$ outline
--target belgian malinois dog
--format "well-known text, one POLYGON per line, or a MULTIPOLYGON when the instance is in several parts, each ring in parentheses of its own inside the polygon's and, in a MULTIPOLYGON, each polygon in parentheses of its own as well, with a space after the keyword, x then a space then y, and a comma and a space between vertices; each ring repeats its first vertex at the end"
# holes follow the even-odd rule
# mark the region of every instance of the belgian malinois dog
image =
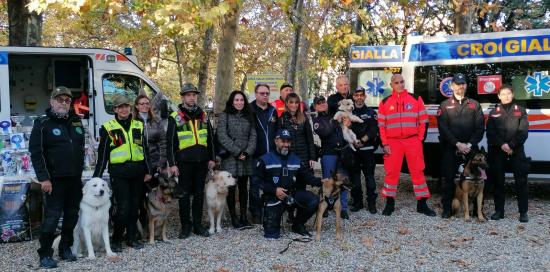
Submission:
POLYGON ((177 177, 173 176, 169 176, 166 172, 158 176, 159 183, 158 187, 153 188, 148 194, 146 200, 146 204, 148 223, 146 232, 148 235, 148 244, 154 244, 155 237, 161 236, 162 241, 167 242, 168 240, 166 234, 168 217, 170 212, 169 208, 169 204, 173 198, 176 191, 177 181, 177 177))
POLYGON ((341 206, 340 193, 342 189, 349 190, 352 185, 349 181, 348 178, 338 173, 333 173, 331 178, 323 179, 322 182, 322 186, 319 194, 320 196, 320 202, 318 208, 316 219, 316 241, 320 241, 321 230, 323 214, 327 208, 331 209, 332 208, 334 209, 336 216, 336 237, 339 241, 342 237, 341 228, 341 206))
POLYGON ((485 172, 487 168, 487 154, 483 146, 479 151, 473 149, 467 156, 467 161, 464 167, 464 169, 459 178, 454 181, 456 186, 454 198, 452 204, 453 212, 457 212, 462 207, 464 214, 465 221, 470 221, 470 215, 469 202, 470 198, 475 199, 477 208, 477 216, 480 221, 487 221, 482 212, 482 207, 484 184, 487 178, 485 172))

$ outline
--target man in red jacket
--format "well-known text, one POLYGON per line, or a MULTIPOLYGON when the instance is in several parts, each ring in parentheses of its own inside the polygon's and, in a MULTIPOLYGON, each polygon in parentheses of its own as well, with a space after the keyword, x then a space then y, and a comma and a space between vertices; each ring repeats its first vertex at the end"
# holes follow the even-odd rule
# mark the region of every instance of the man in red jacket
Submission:
POLYGON ((430 195, 423 172, 425 165, 424 163, 422 142, 424 139, 428 117, 423 101, 420 97, 416 98, 404 89, 404 78, 399 74, 393 74, 390 85, 393 90, 392 94, 379 103, 378 120, 379 130, 384 152, 384 166, 386 173, 384 184, 382 191, 382 196, 386 198, 386 206, 382 214, 388 216, 392 214, 394 210, 397 187, 404 155, 407 159, 407 163, 412 181, 415 195, 418 201, 417 206, 417 212, 430 216, 436 216, 435 212, 428 207, 426 202, 430 195))

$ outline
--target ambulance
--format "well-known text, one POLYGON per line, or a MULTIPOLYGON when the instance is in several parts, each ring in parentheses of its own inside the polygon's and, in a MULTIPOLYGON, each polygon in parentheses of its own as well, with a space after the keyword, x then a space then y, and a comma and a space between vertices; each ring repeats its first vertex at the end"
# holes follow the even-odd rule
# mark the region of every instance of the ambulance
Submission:
MULTIPOLYGON (((351 48, 350 65, 352 87, 360 85, 368 89, 372 95, 369 106, 377 107, 379 101, 391 93, 389 81, 392 72, 399 72, 404 76, 406 89, 422 98, 427 107, 430 120, 425 146, 426 173, 435 176, 439 175, 441 153, 439 149, 439 135, 436 116, 438 105, 453 94, 449 84, 454 73, 463 73, 467 79, 467 96, 480 102, 486 116, 498 101, 496 92, 502 84, 512 85, 517 102, 526 107, 529 118, 529 137, 525 145, 526 155, 532 158, 531 177, 550 178, 550 92, 550 29, 456 35, 438 37, 408 36, 403 58, 399 61, 391 62, 391 54, 380 52, 376 55, 363 53, 359 47, 351 48), (364 60, 377 60, 375 67, 364 60)), ((486 137, 480 144, 486 147, 486 137)), ((389 47, 382 47, 386 52, 389 47)))
POLYGON ((97 139, 101 125, 115 116, 112 107, 112 99, 115 94, 121 94, 126 95, 133 99, 140 93, 144 93, 152 97, 160 90, 150 78, 138 67, 135 56, 131 55, 131 50, 125 49, 126 54, 106 49, 59 48, 37 47, 0 47, 0 132, 10 130, 7 126, 28 128, 32 126, 33 120, 45 114, 45 110, 49 107, 49 100, 52 90, 58 86, 64 86, 72 90, 75 110, 83 117, 83 121, 88 131, 97 139))

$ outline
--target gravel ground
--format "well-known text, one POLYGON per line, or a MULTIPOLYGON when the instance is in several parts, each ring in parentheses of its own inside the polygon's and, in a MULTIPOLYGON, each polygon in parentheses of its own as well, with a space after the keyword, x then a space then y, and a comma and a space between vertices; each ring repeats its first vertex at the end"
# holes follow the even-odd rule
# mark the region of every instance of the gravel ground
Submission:
MULTIPOLYGON (((480 223, 476 221, 466 222, 460 217, 444 220, 439 217, 427 217, 415 212, 415 202, 407 175, 402 175, 395 212, 391 217, 385 217, 380 214, 384 204, 379 198, 378 204, 379 214, 373 215, 364 210, 351 214, 351 219, 343 224, 344 240, 335 241, 334 213, 324 220, 321 243, 313 242, 305 243, 293 242, 285 253, 279 254, 295 235, 289 232, 289 225, 285 226, 284 237, 273 242, 263 238, 261 225, 255 225, 254 229, 239 231, 228 228, 228 221, 224 222, 225 231, 210 238, 204 238, 193 235, 185 240, 176 239, 179 225, 175 205, 168 235, 172 240, 168 243, 158 242, 139 251, 126 248, 118 257, 109 259, 100 251, 96 260, 81 259, 72 263, 60 262, 58 270, 69 271, 276 271, 458 271, 466 270, 485 271, 550 271, 550 199, 530 199, 530 223, 519 224, 516 201, 512 198, 507 199, 505 220, 480 223)), ((0 245, 0 270, 5 271, 17 271, 38 270, 38 260, 36 252, 38 240, 30 242, 0 245)), ((435 195, 430 204, 440 214, 439 196, 435 195)), ((492 199, 485 203, 484 213, 489 216, 493 210, 492 199)), ((377 166, 377 179, 380 187, 383 175, 383 167, 377 166)), ((313 230, 313 218, 308 223, 309 230, 313 230)))

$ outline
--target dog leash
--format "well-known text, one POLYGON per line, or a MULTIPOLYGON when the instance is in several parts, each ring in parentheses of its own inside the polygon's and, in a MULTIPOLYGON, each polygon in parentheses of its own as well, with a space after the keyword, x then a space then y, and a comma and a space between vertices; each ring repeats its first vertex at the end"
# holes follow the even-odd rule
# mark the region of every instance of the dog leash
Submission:
POLYGON ((306 243, 311 242, 313 239, 309 237, 292 238, 286 234, 285 235, 285 236, 292 240, 290 240, 285 248, 279 252, 279 254, 283 254, 284 253, 290 248, 290 246, 293 242, 297 242, 306 243))

